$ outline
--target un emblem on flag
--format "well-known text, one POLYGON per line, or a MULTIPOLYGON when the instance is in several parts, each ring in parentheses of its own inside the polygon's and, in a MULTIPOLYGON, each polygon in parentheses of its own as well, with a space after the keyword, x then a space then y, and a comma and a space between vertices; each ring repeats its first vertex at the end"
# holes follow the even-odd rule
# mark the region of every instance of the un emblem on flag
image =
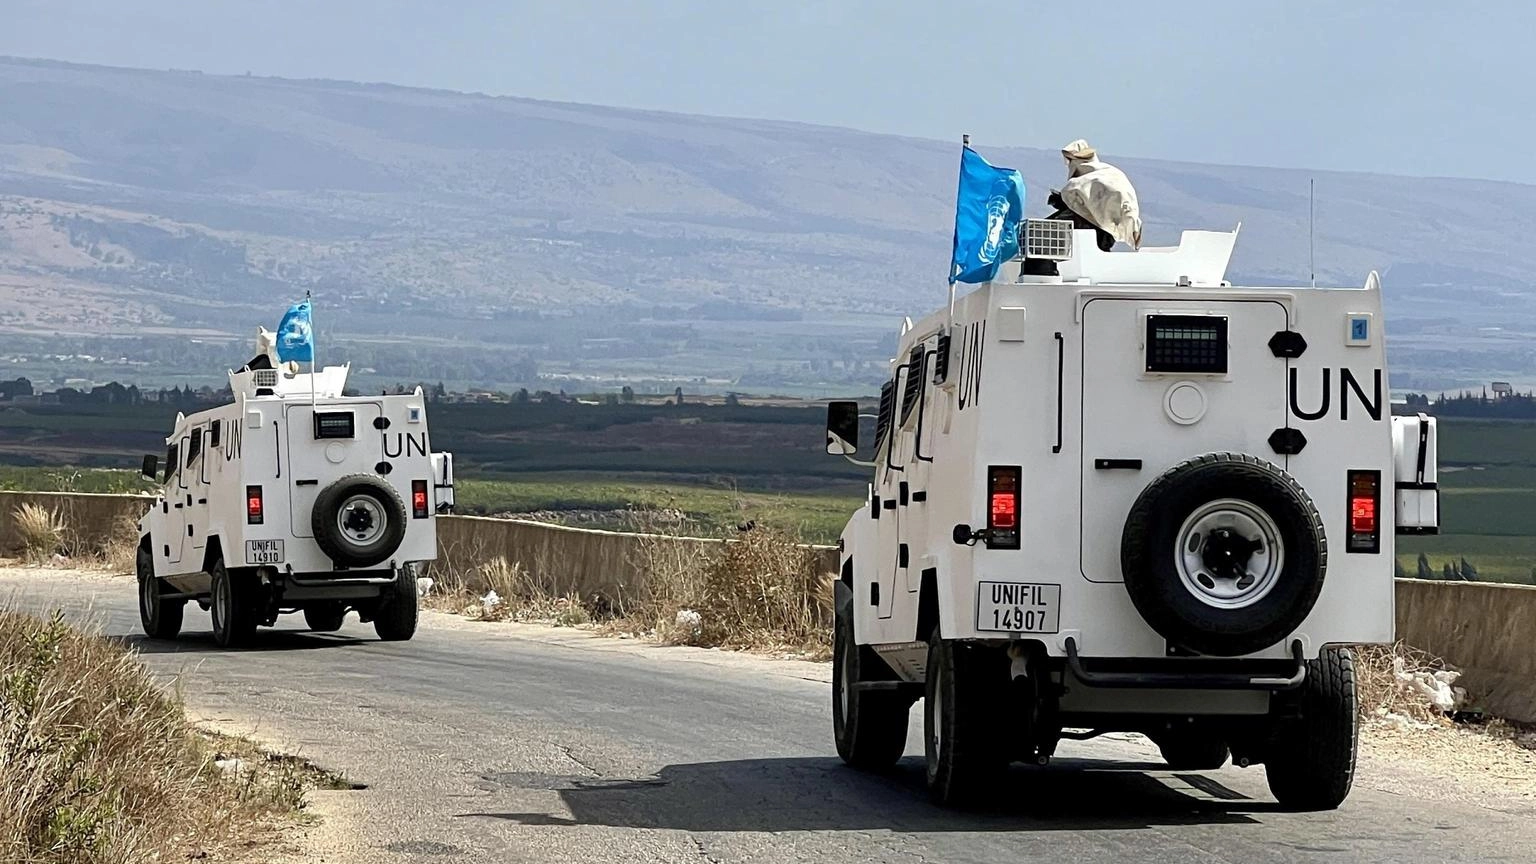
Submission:
POLYGON ((985 239, 978 252, 978 258, 981 264, 990 264, 996 259, 1003 240, 1004 229, 1010 209, 1010 205, 1004 193, 998 193, 989 199, 986 208, 986 230, 985 239))

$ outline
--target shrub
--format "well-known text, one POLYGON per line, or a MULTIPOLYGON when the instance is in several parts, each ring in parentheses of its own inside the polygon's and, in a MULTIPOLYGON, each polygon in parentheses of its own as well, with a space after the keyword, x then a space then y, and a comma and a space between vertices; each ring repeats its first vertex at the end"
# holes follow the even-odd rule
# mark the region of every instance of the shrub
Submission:
POLYGON ((15 528, 27 560, 33 563, 45 561, 61 551, 68 527, 57 512, 31 502, 20 505, 14 512, 15 528))
POLYGON ((105 640, 73 631, 56 615, 48 622, 0 609, 0 860, 38 864, 102 864, 122 862, 189 860, 247 841, 265 817, 297 805, 292 777, 261 772, 238 779, 217 767, 205 740, 186 723, 181 706, 157 686, 148 672, 128 652, 105 640))

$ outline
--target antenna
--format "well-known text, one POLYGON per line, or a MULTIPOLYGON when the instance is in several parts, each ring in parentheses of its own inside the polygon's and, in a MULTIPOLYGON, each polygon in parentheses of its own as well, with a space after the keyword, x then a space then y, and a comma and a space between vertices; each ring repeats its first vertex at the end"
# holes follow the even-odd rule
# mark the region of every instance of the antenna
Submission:
POLYGON ((1311 272, 1311 287, 1316 288, 1315 253, 1315 178, 1309 178, 1309 268, 1311 272))

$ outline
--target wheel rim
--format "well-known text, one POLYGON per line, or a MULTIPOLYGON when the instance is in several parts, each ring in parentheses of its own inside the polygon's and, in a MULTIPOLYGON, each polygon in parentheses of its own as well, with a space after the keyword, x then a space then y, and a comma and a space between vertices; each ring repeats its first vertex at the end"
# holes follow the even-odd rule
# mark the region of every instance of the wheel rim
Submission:
POLYGON ((1181 582, 1190 593, 1207 606, 1223 609, 1242 609, 1257 603, 1270 593, 1278 582, 1284 562, 1284 547, 1276 521, 1261 507, 1240 499, 1218 499, 1201 506, 1186 519, 1177 535, 1178 543, 1174 553, 1181 582))
POLYGON ((141 612, 146 620, 153 620, 158 606, 158 586, 155 579, 152 575, 146 575, 141 571, 139 576, 141 612))
POLYGON ((212 614, 215 632, 226 629, 229 616, 230 590, 226 573, 215 573, 213 580, 213 605, 212 614))
POLYGON ((372 544, 382 536, 386 528, 388 520, 384 509, 378 500, 368 495, 357 494, 347 498, 337 511, 336 523, 341 536, 354 545, 365 546, 372 544))
POLYGON ((843 649, 839 664, 840 672, 837 691, 840 710, 840 718, 845 724, 848 716, 851 690, 850 680, 852 669, 850 646, 840 636, 839 641, 842 645, 843 649))
POLYGON ((928 732, 928 741, 931 751, 926 761, 926 771, 930 778, 936 777, 942 756, 943 734, 943 687, 942 664, 930 664, 927 673, 936 677, 931 692, 928 696, 928 710, 930 719, 928 732))

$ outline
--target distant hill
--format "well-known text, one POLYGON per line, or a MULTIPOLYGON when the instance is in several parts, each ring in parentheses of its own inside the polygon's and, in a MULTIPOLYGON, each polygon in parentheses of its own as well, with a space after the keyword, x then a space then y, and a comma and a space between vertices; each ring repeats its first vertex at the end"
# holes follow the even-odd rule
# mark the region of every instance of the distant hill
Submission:
MULTIPOLYGON (((699 378, 831 385, 868 379, 863 363, 881 358, 883 321, 933 306, 944 294, 958 145, 791 123, 703 117, 375 85, 106 68, 0 58, 0 329, 92 334, 175 331, 246 334, 308 288, 317 293, 322 321, 346 336, 519 350, 547 370, 594 382, 657 375, 668 367, 699 378)), ((1181 228, 1243 228, 1230 275, 1246 282, 1299 282, 1308 279, 1307 180, 1317 177, 1317 279, 1354 286, 1379 269, 1387 287, 1395 356, 1414 383, 1447 385, 1496 373, 1520 381, 1536 362, 1520 343, 1536 326, 1532 297, 1536 187, 1506 183, 1186 164, 1117 157, 1136 141, 1095 141, 1138 185, 1150 244, 1175 242, 1181 228)), ((989 159, 1024 171, 1035 212, 1064 173, 1057 153, 980 145, 989 159)))

